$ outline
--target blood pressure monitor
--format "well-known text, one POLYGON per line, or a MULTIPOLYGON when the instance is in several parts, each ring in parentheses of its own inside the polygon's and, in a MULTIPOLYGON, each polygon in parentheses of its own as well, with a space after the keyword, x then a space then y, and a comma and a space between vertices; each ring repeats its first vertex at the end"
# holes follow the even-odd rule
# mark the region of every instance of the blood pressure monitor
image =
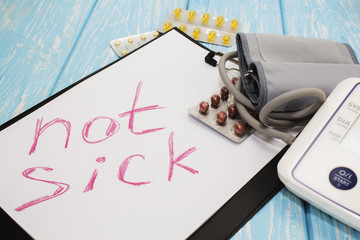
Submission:
POLYGON ((336 87, 312 119, 307 125, 285 154, 278 164, 278 176, 288 189, 315 206, 352 227, 360 231, 360 78, 351 78, 343 81, 336 87))

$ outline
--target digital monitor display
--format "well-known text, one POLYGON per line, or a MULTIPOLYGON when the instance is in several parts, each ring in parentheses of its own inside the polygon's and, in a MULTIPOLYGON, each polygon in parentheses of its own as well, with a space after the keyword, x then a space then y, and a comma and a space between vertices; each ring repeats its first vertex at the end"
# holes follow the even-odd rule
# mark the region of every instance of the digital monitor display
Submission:
POLYGON ((356 154, 360 157, 360 117, 358 116, 356 120, 349 130, 348 131, 339 145, 350 151, 356 154))

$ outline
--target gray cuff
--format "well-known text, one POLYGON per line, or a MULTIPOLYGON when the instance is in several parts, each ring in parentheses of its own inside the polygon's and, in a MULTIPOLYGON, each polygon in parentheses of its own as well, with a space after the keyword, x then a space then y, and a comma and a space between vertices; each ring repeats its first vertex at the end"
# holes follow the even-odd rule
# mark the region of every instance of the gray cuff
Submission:
MULTIPOLYGON (((342 80, 349 77, 360 77, 360 67, 353 51, 349 45, 335 42, 328 40, 278 35, 237 33, 237 45, 240 71, 244 88, 249 98, 258 109, 262 108, 268 101, 281 94, 294 89, 309 87, 316 87, 321 89, 328 95, 337 84, 342 80)), ((308 99, 289 103, 278 110, 285 111, 298 110, 308 106, 312 103, 312 99, 308 99)))

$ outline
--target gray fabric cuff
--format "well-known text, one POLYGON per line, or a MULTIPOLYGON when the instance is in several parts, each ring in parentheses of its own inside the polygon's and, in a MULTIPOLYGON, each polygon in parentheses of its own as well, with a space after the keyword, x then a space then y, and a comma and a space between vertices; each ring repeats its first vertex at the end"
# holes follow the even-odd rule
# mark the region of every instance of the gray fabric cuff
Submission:
MULTIPOLYGON (((323 90, 328 95, 339 82, 348 77, 360 77, 360 67, 353 51, 349 45, 328 40, 289 36, 264 34, 237 33, 237 45, 240 71, 244 88, 248 96, 257 109, 261 109, 267 102, 285 92, 300 88, 315 87, 323 90), (250 70, 251 74, 244 75, 250 70)), ((313 101, 312 99, 302 99, 304 100, 291 102, 281 107, 280 111, 295 111, 309 106, 313 101)))

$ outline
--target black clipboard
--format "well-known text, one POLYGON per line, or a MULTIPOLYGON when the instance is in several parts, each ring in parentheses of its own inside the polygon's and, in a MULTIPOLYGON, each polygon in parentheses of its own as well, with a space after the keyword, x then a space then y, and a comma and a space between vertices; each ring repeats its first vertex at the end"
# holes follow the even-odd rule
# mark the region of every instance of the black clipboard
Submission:
MULTIPOLYGON (((277 164, 288 148, 288 145, 280 152, 267 164, 230 199, 188 238, 189 240, 200 239, 227 239, 231 237, 275 195, 283 186, 277 175, 277 164)), ((122 59, 120 59, 111 63, 59 92, 12 119, 0 126, 0 131, 10 126, 26 116, 50 102, 64 93, 82 83, 92 76, 102 71, 122 59)), ((18 239, 31 239, 31 237, 14 221, 1 209, 1 217, 0 219, 3 224, 3 234, 18 239)), ((194 40, 176 28, 170 31, 176 31, 184 36, 194 43, 210 52, 210 50, 194 40)), ((133 52, 135 52, 156 39, 154 39, 133 52)))

